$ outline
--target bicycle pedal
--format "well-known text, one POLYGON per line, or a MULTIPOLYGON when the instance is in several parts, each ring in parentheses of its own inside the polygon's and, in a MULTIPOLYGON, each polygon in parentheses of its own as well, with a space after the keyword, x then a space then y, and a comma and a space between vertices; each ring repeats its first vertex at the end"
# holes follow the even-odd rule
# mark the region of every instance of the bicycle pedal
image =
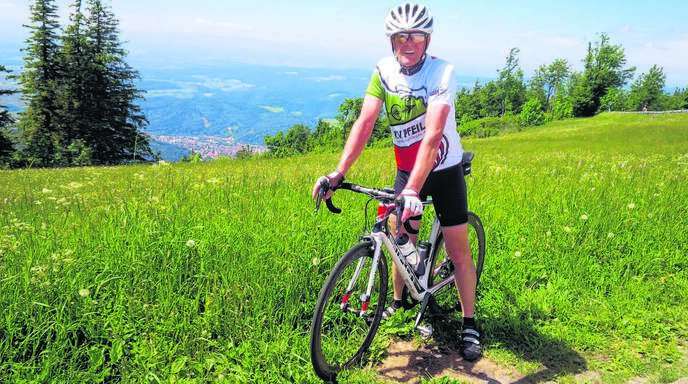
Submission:
POLYGON ((422 338, 427 339, 431 337, 433 333, 433 329, 431 325, 429 324, 421 324, 416 327, 416 329, 422 338))

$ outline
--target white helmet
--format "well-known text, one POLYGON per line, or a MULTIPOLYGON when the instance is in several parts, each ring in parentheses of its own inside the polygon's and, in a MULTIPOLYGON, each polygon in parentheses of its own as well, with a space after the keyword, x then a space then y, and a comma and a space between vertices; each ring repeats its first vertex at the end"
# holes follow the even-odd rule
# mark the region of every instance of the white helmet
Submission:
POLYGON ((433 18, 429 11, 425 6, 411 3, 408 3, 392 8, 385 20, 385 32, 388 37, 400 32, 417 31, 423 32, 429 34, 433 33, 433 18))

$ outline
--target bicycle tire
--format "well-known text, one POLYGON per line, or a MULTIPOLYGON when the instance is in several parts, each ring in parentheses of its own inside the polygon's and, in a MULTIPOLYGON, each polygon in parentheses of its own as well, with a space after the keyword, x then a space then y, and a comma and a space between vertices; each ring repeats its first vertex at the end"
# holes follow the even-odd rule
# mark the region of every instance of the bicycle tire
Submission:
MULTIPOLYGON (((471 253, 476 270, 476 290, 479 285, 480 278, 483 270, 486 249, 484 228, 478 215, 470 211, 468 213, 468 222, 469 242, 471 249, 471 253)), ((430 287, 438 283, 454 273, 454 267, 444 248, 444 239, 441 230, 434 242, 434 248, 430 263, 433 269, 433 273, 430 278, 429 285, 430 287)), ((445 314, 452 312, 461 311, 461 305, 455 285, 453 281, 435 293, 432 301, 431 310, 436 313, 445 314)))
POLYGON ((364 354, 370 346, 379 327, 386 300, 388 285, 388 271, 385 256, 381 257, 377 267, 376 279, 367 315, 363 317, 358 312, 362 304, 360 300, 367 287, 373 260, 373 250, 370 242, 363 242, 356 245, 347 251, 337 263, 328 277, 320 293, 311 325, 310 342, 310 356, 314 371, 323 381, 335 381, 338 373, 353 366, 361 361, 364 354), (342 309, 343 298, 359 260, 363 260, 363 266, 349 298, 347 307, 342 309))

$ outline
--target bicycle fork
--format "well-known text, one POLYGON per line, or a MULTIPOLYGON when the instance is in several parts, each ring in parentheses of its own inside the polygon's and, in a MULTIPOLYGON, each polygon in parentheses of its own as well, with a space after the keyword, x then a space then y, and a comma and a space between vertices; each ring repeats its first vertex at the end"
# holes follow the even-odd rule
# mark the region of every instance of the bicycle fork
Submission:
MULTIPOLYGON (((361 317, 366 317, 368 310, 374 284, 376 271, 381 255, 381 248, 379 243, 374 239, 368 239, 373 245, 375 250, 374 252, 371 270, 368 280, 367 287, 365 293, 360 296, 359 299, 362 303, 362 307, 358 315, 361 317)), ((340 304, 340 308, 343 312, 349 310, 349 301, 357 283, 366 260, 362 258, 359 260, 354 273, 349 283, 345 294, 342 299, 342 303, 340 304)))

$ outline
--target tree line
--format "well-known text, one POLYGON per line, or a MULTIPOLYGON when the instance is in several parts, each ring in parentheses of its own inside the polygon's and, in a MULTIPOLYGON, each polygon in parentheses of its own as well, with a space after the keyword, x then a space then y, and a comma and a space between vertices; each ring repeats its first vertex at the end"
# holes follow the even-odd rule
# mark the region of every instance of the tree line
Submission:
POLYGON ((143 96, 144 91, 137 89, 134 83, 140 74, 125 62, 126 54, 119 39, 119 23, 109 6, 105 6, 101 0, 76 0, 72 3, 68 24, 63 30, 59 24, 58 9, 53 0, 35 0, 31 5, 31 22, 23 27, 29 28, 29 36, 23 49, 24 55, 23 70, 18 74, 9 74, 9 70, 0 65, 0 71, 8 73, 7 77, 17 81, 19 90, 0 90, 0 95, 19 92, 27 110, 20 112, 17 122, 9 113, 6 106, 0 106, 0 165, 7 167, 56 167, 86 165, 107 165, 128 163, 154 158, 147 135, 143 132, 148 122, 135 101, 143 96))
MULTIPOLYGON (((16 122, 5 106, 0 105, 0 167, 54 167, 84 165, 120 164, 159 158, 151 150, 148 135, 142 132, 149 123, 136 102, 145 93, 134 85, 140 74, 125 62, 126 54, 119 39, 118 21, 110 9, 97 0, 74 0, 68 26, 61 30, 54 0, 35 0, 31 7, 30 35, 26 42, 23 72, 14 75, 0 64, 0 74, 16 80, 27 108, 16 122)), ((527 82, 519 62, 519 48, 512 48, 503 67, 497 71, 497 78, 484 84, 476 82, 472 88, 462 88, 455 96, 455 117, 461 136, 489 137, 502 132, 573 117, 587 117, 603 111, 648 111, 688 109, 688 87, 669 94, 664 91, 666 78, 663 68, 656 65, 634 78, 636 67, 628 67, 623 46, 612 44, 607 34, 601 34, 598 41, 589 43, 582 72, 575 72, 566 59, 555 59, 552 63, 540 66, 527 82)), ((363 98, 344 99, 334 120, 319 120, 313 130, 305 124, 297 124, 285 131, 263 137, 268 157, 285 157, 311 152, 341 151, 353 123, 360 113, 363 98)), ((391 146, 391 134, 386 117, 382 113, 375 125, 369 146, 391 146)), ((248 148, 237 153, 239 158, 251 157, 254 153, 248 148)), ((0 88, 0 97, 17 91, 0 88)))
MULTIPOLYGON (((567 60, 559 58, 536 69, 529 81, 524 80, 524 72, 519 63, 520 50, 516 48, 511 49, 503 67, 497 71, 497 78, 484 84, 476 82, 471 89, 463 88, 455 95, 455 119, 461 136, 488 137, 504 131, 517 130, 530 126, 541 125, 551 121, 577 117, 589 117, 604 111, 654 111, 688 109, 688 87, 669 93, 665 92, 666 75, 661 67, 654 64, 647 73, 642 73, 633 79, 637 68, 627 66, 625 51, 622 46, 612 44, 608 35, 603 33, 595 43, 589 42, 582 73, 574 71, 567 60)), ((320 120, 312 132, 305 124, 294 125, 285 133, 279 132, 275 135, 265 135, 264 140, 268 156, 283 157, 310 152, 339 151, 343 148, 349 129, 360 112, 363 98, 345 99, 339 109, 340 113, 334 121, 320 120)), ((375 131, 368 145, 382 145, 391 144, 390 132, 383 115, 376 123, 375 131)))

